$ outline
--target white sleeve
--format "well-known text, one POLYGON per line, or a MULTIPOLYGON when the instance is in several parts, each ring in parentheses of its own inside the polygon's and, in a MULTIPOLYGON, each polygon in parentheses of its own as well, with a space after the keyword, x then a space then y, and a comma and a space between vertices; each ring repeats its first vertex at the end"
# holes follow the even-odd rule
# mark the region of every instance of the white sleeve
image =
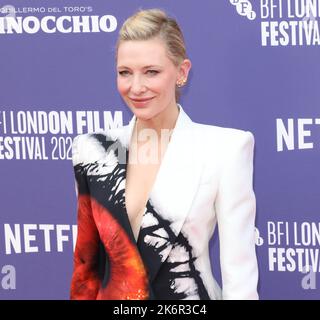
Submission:
POLYGON ((254 139, 253 135, 249 132, 240 132, 235 135, 233 135, 224 148, 222 168, 219 184, 218 194, 215 203, 218 224, 220 248, 220 258, 222 281, 222 299, 258 299, 257 287, 258 277, 258 269, 255 248, 255 235, 254 233, 255 223, 256 201, 252 185, 253 183, 253 161, 254 139))

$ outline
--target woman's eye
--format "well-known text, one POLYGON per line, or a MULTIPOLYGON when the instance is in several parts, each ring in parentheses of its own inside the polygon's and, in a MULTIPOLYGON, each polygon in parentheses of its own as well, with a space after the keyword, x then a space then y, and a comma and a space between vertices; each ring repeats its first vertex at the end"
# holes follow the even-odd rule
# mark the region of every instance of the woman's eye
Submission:
POLYGON ((147 74, 154 75, 158 74, 160 72, 156 70, 149 70, 148 69, 147 74))
POLYGON ((122 70, 124 71, 120 71, 117 73, 121 76, 128 76, 129 74, 130 73, 126 70, 122 70))

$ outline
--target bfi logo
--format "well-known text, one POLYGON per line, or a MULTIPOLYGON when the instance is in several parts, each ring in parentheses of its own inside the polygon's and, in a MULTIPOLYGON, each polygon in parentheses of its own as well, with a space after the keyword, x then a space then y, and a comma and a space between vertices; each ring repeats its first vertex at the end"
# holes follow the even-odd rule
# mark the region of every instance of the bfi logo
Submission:
POLYGON ((239 15, 244 16, 246 16, 249 20, 253 20, 256 18, 256 14, 253 10, 252 8, 252 4, 247 0, 230 0, 230 3, 235 6, 237 11, 239 15))

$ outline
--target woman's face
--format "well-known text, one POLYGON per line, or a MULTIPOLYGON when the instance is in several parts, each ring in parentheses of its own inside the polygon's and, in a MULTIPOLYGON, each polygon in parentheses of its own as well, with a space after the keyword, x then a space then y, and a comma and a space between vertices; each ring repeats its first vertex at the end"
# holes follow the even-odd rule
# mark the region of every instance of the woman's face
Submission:
POLYGON ((159 37, 144 41, 125 41, 121 42, 118 48, 117 59, 117 82, 118 90, 124 100, 128 106, 137 117, 146 120, 153 118, 169 107, 176 107, 175 89, 177 80, 188 75, 185 72, 186 67, 176 67, 168 57, 165 44, 159 37))

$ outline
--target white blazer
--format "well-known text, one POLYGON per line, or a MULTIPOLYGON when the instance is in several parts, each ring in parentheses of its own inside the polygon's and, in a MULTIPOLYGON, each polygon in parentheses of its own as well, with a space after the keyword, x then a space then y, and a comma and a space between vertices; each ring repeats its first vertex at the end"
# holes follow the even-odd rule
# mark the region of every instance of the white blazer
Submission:
MULTIPOLYGON (((180 110, 177 121, 150 194, 149 200, 143 216, 137 246, 148 271, 150 284, 156 298, 163 299, 175 298, 190 299, 258 299, 257 287, 258 277, 258 269, 255 248, 255 213, 256 205, 253 187, 253 159, 254 139, 252 133, 239 130, 195 123, 189 117, 179 104, 180 110), (222 290, 213 277, 209 252, 209 242, 217 225, 219 234, 220 252, 220 264, 222 279, 222 290), (160 227, 160 219, 166 222, 167 229, 160 227), (152 255, 157 252, 158 260, 152 255), (158 231, 154 228, 158 224, 158 231)), ((91 134, 76 137, 73 148, 73 165, 77 167, 95 163, 94 170, 87 170, 87 175, 98 176, 106 173, 106 161, 110 163, 105 150, 101 148, 101 137, 99 143, 91 134)), ((128 125, 108 131, 108 139, 117 140, 127 149, 136 119, 134 115, 128 125)), ((120 195, 124 193, 125 177, 123 175, 116 192, 120 195)))

